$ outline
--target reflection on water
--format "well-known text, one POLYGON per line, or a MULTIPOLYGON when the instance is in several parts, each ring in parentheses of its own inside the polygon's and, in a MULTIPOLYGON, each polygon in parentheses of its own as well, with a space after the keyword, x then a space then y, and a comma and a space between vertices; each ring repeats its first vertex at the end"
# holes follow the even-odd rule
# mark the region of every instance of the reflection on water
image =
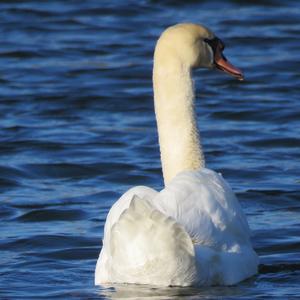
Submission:
POLYGON ((210 298, 231 297, 238 297, 242 296, 245 292, 243 286, 227 287, 209 287, 197 288, 185 287, 187 288, 179 287, 159 288, 155 287, 138 285, 116 285, 112 287, 104 287, 99 290, 99 296, 103 296, 110 299, 142 299, 146 298, 157 299, 157 300, 162 299, 182 299, 186 297, 190 299, 206 299, 210 298))
POLYGON ((300 219, 299 189, 300 173, 298 164, 300 143, 299 120, 300 65, 299 60, 300 11, 298 1, 281 1, 269 0, 248 2, 236 0, 228 1, 157 1, 153 0, 75 1, 15 1, 1 0, 0 5, 0 62, 1 66, 0 79, 0 235, 1 263, 0 299, 77 299, 108 298, 205 299, 294 298, 300 295, 299 281, 300 219), (94 287, 94 266, 100 249, 106 215, 111 205, 129 188, 136 185, 147 185, 159 190, 162 183, 152 96, 152 55, 156 39, 165 26, 184 21, 202 23, 214 30, 226 43, 225 53, 232 62, 244 71, 247 80, 239 82, 216 71, 200 70, 195 73, 199 124, 208 167, 222 173, 235 191, 247 215, 253 234, 253 244, 261 259, 260 274, 234 287, 176 288, 153 288, 141 286, 94 287))

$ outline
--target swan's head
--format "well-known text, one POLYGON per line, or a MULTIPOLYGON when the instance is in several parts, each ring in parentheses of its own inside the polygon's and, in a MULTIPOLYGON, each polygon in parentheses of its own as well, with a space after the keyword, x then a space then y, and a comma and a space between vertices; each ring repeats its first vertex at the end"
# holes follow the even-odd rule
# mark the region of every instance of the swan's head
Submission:
POLYGON ((219 38, 214 35, 214 33, 207 28, 201 25, 187 23, 185 24, 177 24, 166 29, 162 34, 157 43, 155 54, 156 59, 162 61, 171 63, 175 60, 179 61, 183 64, 191 68, 217 68, 235 77, 240 80, 243 80, 243 72, 231 64, 224 56, 223 51, 225 47, 223 42, 219 38))

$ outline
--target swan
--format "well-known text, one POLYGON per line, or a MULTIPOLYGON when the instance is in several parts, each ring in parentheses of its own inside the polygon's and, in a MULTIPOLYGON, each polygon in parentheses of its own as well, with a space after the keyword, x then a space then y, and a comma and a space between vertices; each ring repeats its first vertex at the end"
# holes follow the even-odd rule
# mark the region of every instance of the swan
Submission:
POLYGON ((146 284, 158 286, 188 286, 233 285, 257 273, 258 257, 251 245, 248 223, 238 201, 229 185, 220 174, 206 168, 195 117, 192 69, 201 67, 210 68, 215 67, 232 75, 239 80, 243 80, 243 73, 228 61, 223 54, 224 43, 205 26, 187 23, 171 26, 162 33, 156 44, 154 55, 153 80, 155 111, 157 123, 163 175, 165 186, 160 192, 145 186, 132 187, 111 207, 105 223, 103 245, 97 263, 95 273, 95 285, 114 283, 146 284))

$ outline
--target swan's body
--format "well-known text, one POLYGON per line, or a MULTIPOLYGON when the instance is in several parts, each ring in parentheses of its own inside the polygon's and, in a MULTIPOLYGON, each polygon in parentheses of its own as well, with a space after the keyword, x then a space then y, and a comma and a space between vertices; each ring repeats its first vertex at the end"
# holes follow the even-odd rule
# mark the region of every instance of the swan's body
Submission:
POLYGON ((95 276, 95 284, 112 283, 125 283, 146 284, 167 286, 172 285, 182 286, 197 285, 231 285, 251 276, 257 272, 258 258, 251 245, 247 221, 233 192, 221 175, 204 167, 204 158, 200 144, 200 139, 195 119, 193 83, 191 77, 191 69, 195 67, 212 67, 214 62, 219 67, 241 79, 241 72, 225 61, 217 44, 213 44, 217 39, 214 34, 204 27, 192 24, 180 24, 169 28, 160 37, 155 50, 153 75, 154 87, 155 109, 157 120, 163 172, 166 187, 159 193, 152 189, 140 186, 130 189, 113 205, 106 220, 103 245, 97 264, 95 276))

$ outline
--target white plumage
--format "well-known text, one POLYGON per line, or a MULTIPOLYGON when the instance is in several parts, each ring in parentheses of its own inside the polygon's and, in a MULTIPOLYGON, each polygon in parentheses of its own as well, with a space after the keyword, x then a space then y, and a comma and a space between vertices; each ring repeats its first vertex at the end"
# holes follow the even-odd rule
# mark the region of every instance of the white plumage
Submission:
MULTIPOLYGON (((97 264, 95 274, 95 284, 116 283, 148 284, 152 285, 171 286, 232 285, 257 273, 258 258, 251 245, 249 227, 238 201, 230 187, 221 175, 204 167, 204 156, 201 149, 200 140, 195 118, 193 85, 191 77, 191 69, 195 67, 211 67, 219 62, 220 48, 212 49, 206 39, 215 39, 214 34, 203 26, 192 24, 179 24, 168 29, 162 34, 156 46, 153 71, 155 108, 158 127, 163 172, 166 186, 162 191, 158 192, 150 188, 142 186, 135 187, 126 192, 112 207, 106 219, 103 246, 97 264)), ((221 60, 222 68, 240 79, 242 74, 226 60, 221 60)))
POLYGON ((256 273, 257 269, 258 259, 251 246, 248 224, 239 204, 233 192, 221 175, 207 169, 196 171, 187 171, 179 174, 159 193, 152 189, 141 186, 135 187, 126 192, 112 207, 107 218, 103 248, 97 264, 95 284, 108 283, 125 283, 147 284, 167 286, 172 285, 182 286, 195 285, 232 285, 256 273))

